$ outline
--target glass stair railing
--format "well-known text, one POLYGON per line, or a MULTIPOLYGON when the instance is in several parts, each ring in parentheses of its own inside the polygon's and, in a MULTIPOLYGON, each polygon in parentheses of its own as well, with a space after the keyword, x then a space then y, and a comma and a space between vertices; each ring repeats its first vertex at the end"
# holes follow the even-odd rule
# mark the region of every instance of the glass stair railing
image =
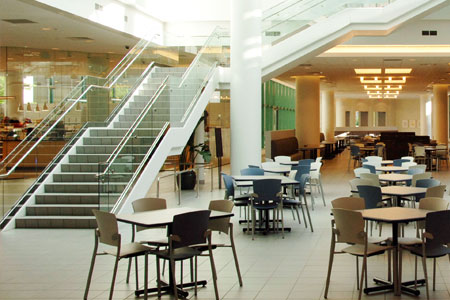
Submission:
POLYGON ((162 142, 166 133, 170 128, 183 127, 190 116, 200 96, 218 64, 228 61, 228 54, 224 47, 228 45, 228 34, 217 28, 208 39, 187 70, 181 74, 168 74, 150 102, 142 108, 142 112, 131 127, 114 152, 109 158, 99 179, 100 209, 116 212, 120 209, 129 194, 135 186, 140 176, 149 163, 153 153, 157 150, 158 144, 162 142), (117 185, 118 180, 127 184, 124 188, 117 185))
MULTIPOLYGON (((154 67, 130 99, 122 104, 120 111, 110 108, 106 109, 98 102, 111 95, 112 91, 101 86, 90 86, 82 96, 75 100, 74 106, 81 105, 81 111, 89 105, 102 108, 101 112, 113 111, 112 115, 102 122, 99 118, 93 118, 94 123, 85 126, 85 134, 78 135, 58 157, 52 169, 48 168, 46 177, 38 179, 35 185, 28 189, 14 209, 18 211, 29 197, 30 201, 15 218, 15 226, 21 228, 87 228, 96 226, 92 213, 93 208, 109 210, 115 205, 118 199, 121 204, 124 196, 131 191, 141 171, 148 163, 153 152, 169 126, 182 126, 187 118, 207 79, 217 62, 225 63, 229 60, 221 61, 224 52, 221 46, 213 43, 216 39, 212 37, 208 40, 210 46, 202 48, 189 68, 167 67, 154 67), (90 91, 95 92, 90 98, 85 94, 90 91), (102 179, 99 187, 98 178, 102 179), (99 177, 98 173, 105 173, 99 177)), ((167 49, 157 47, 149 51, 152 60, 160 62, 167 58, 167 49)), ((120 82, 121 75, 115 82, 120 82)))
POLYGON ((105 79, 86 75, 75 88, 0 162, 0 184, 2 220, 0 224, 0 228, 3 228, 40 185, 77 140, 81 129, 85 130, 90 126, 106 126, 117 114, 143 80, 152 70, 154 57, 151 39, 141 39, 124 57, 105 79))
POLYGON ((324 19, 342 11, 347 8, 365 7, 367 8, 382 7, 394 2, 396 0, 369 0, 365 1, 359 0, 288 0, 280 3, 264 12, 262 20, 262 28, 263 44, 272 45, 277 43, 296 33, 301 31, 324 19))

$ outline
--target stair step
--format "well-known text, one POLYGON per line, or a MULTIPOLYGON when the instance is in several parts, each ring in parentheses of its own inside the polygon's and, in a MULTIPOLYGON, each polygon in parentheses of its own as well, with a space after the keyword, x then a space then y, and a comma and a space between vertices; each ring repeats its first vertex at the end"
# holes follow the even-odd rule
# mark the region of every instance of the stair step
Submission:
MULTIPOLYGON (((41 205, 30 205, 26 207, 26 215, 29 216, 93 216, 92 209, 99 209, 99 206, 94 204, 75 205, 65 204, 41 205)), ((101 205, 104 209, 108 206, 101 205)))
MULTIPOLYGON (((100 167, 98 163, 75 163, 71 164, 62 164, 61 167, 61 171, 64 172, 74 173, 77 172, 94 173, 98 173, 100 168, 100 171, 104 171, 105 167, 100 165, 100 167)), ((114 166, 116 172, 126 173, 131 172, 132 169, 136 169, 139 164, 139 163, 135 162, 133 163, 115 163, 114 166)))
MULTIPOLYGON (((94 129, 90 131, 90 136, 93 137, 122 137, 127 133, 128 129, 115 128, 109 129, 94 129)), ((153 128, 149 127, 151 128, 139 128, 135 131, 137 135, 142 136, 146 135, 147 136, 156 136, 160 132, 160 128, 153 128)))
MULTIPOLYGON (((87 204, 85 205, 91 204, 98 205, 99 201, 99 197, 97 192, 95 193, 79 193, 70 195, 70 194, 59 193, 45 194, 39 194, 35 196, 36 204, 42 204, 46 205, 51 204, 66 204, 70 205, 81 204, 87 204)), ((109 193, 108 195, 104 195, 100 197, 100 203, 115 203, 120 195, 119 193, 109 193)))
MULTIPOLYGON (((79 154, 100 154, 104 153, 111 154, 117 146, 112 145, 110 146, 95 145, 92 145, 88 146, 77 146, 76 149, 76 153, 79 154)), ((133 143, 135 141, 131 141, 122 149, 121 153, 124 154, 146 154, 149 148, 149 145, 141 145, 137 144, 137 145, 133 143)))
MULTIPOLYGON (((57 174, 53 174, 53 182, 67 182, 71 183, 76 182, 98 182, 98 177, 96 173, 61 173, 57 174)), ((110 182, 121 182, 128 183, 131 178, 133 174, 131 173, 114 173, 113 176, 109 176, 107 180, 110 182)))
POLYGON ((21 217, 16 219, 16 228, 70 228, 74 229, 79 228, 97 228, 95 217, 91 216, 66 216, 63 218, 56 216, 33 216, 31 217, 21 217))
MULTIPOLYGON (((44 185, 44 192, 47 193, 99 193, 99 186, 97 182, 82 182, 84 183, 76 182, 71 183, 67 182, 62 183, 48 183, 44 185)), ((126 187, 127 183, 113 182, 108 182, 101 185, 101 193, 107 194, 108 192, 115 193, 121 193, 126 187)))

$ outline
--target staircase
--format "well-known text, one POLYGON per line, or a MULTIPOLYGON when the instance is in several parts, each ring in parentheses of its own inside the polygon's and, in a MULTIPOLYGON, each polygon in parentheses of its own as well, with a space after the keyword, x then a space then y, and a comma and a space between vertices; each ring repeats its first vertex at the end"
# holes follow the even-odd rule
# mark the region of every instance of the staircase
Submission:
MULTIPOLYGON (((134 171, 140 163, 165 124, 170 121, 171 113, 179 116, 182 112, 182 106, 170 109, 169 102, 161 99, 153 108, 157 112, 157 116, 147 116, 141 123, 131 144, 124 147, 114 164, 114 176, 108 176, 108 191, 100 191, 103 195, 99 202, 99 187, 97 174, 105 169, 99 163, 106 162, 147 103, 154 95, 166 76, 170 76, 173 83, 179 81, 187 68, 155 68, 151 75, 139 90, 138 94, 128 101, 126 105, 109 127, 101 128, 90 128, 56 169, 50 178, 40 186, 34 195, 34 204, 27 206, 25 216, 16 218, 16 228, 96 228, 96 223, 92 213, 92 209, 104 208, 118 199, 133 175, 134 171)), ((29 199, 33 202, 33 196, 29 199)))

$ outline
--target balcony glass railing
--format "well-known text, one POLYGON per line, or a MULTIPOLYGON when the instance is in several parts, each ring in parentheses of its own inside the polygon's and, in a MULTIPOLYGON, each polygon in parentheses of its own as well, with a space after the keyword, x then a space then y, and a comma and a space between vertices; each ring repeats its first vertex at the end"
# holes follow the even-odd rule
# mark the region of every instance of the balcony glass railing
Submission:
POLYGON ((262 26, 263 44, 274 44, 286 38, 311 26, 316 23, 337 13, 347 8, 354 8, 359 7, 364 8, 383 7, 395 1, 395 0, 317 0, 288 0, 282 2, 275 6, 267 10, 263 14, 262 26))

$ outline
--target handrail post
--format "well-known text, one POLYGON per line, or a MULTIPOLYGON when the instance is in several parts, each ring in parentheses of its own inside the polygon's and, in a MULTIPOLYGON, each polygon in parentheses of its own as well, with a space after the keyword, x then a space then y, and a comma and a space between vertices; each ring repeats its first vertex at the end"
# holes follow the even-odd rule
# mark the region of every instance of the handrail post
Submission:
POLYGON ((178 173, 178 205, 182 204, 181 203, 181 173, 178 173))
POLYGON ((156 198, 159 198, 160 184, 160 177, 158 177, 157 180, 157 187, 156 198))
POLYGON ((197 192, 196 198, 200 197, 199 196, 199 192, 200 180, 199 181, 200 175, 200 169, 198 165, 196 168, 197 174, 196 178, 197 192))

